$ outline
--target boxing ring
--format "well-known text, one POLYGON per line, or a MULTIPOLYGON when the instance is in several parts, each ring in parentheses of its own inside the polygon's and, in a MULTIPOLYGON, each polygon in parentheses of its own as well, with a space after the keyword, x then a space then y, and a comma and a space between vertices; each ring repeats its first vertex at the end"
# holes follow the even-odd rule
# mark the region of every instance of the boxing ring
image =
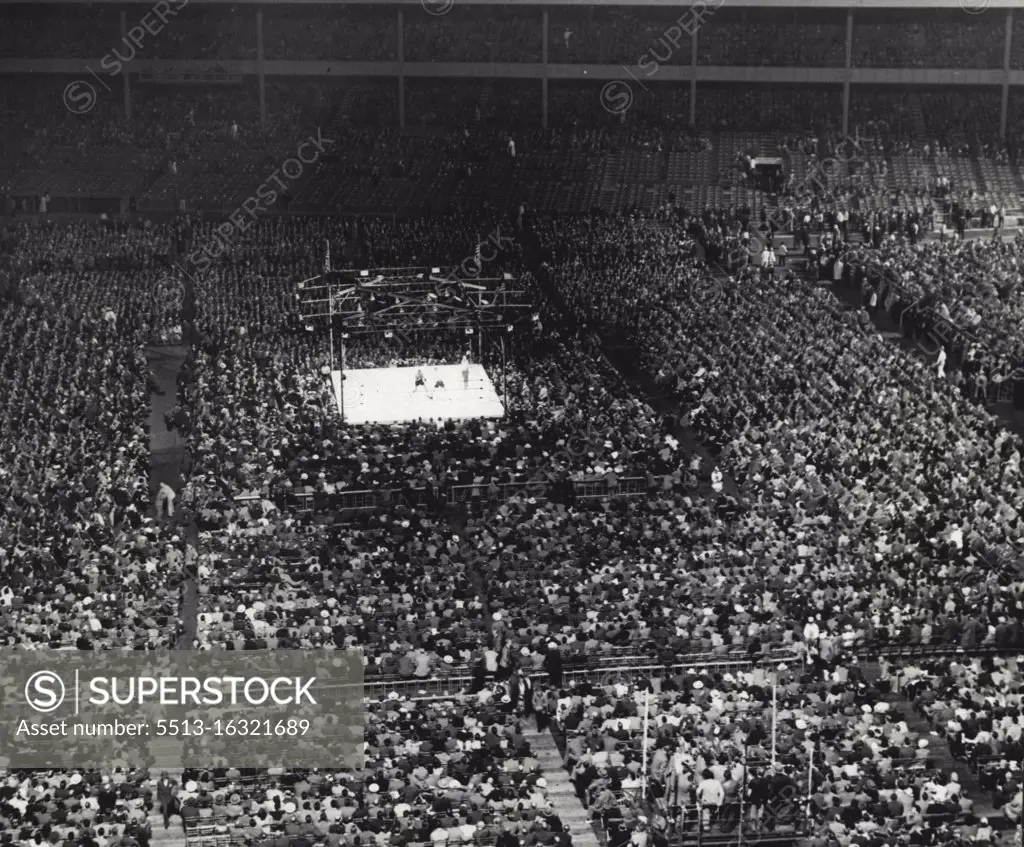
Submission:
POLYGON ((342 370, 331 371, 331 382, 339 413, 348 424, 382 423, 390 424, 421 420, 439 420, 498 419, 504 417, 505 409, 489 376, 480 364, 469 364, 468 381, 464 380, 462 364, 435 366, 346 369, 342 381, 342 370), (416 386, 416 375, 422 369, 425 384, 416 386), (438 381, 443 382, 443 387, 437 386, 438 381))

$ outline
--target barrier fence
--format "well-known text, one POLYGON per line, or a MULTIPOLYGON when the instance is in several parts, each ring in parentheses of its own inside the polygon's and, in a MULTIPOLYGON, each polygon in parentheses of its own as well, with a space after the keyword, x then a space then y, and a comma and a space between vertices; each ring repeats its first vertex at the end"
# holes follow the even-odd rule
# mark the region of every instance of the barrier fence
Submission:
MULTIPOLYGON (((193 819, 184 825, 185 844, 189 847, 238 847, 249 843, 242 832, 233 831, 231 827, 238 819, 227 816, 212 816, 193 819)), ((476 847, 494 847, 501 833, 501 827, 491 825, 478 828, 472 839, 465 841, 454 841, 449 838, 444 844, 451 845, 457 844, 476 847)), ((263 835, 258 843, 293 846, 316 844, 321 842, 306 835, 290 836, 282 834, 271 836, 263 835)), ((435 847, 429 842, 412 842, 407 847, 435 847)))
MULTIPOLYGON (((332 492, 319 491, 307 486, 276 495, 271 501, 279 508, 304 513, 329 509, 337 513, 342 522, 357 515, 402 505, 412 508, 423 507, 454 506, 464 504, 479 506, 501 504, 519 496, 532 498, 539 503, 555 500, 594 500, 606 498, 638 498, 671 488, 674 484, 671 474, 629 477, 608 477, 599 479, 554 481, 530 477, 512 481, 451 484, 444 487, 420 487, 348 490, 332 492)), ((242 505, 259 502, 265 498, 257 492, 245 492, 234 496, 235 503, 242 505)))
MULTIPOLYGON (((674 675, 692 670, 707 673, 723 673, 749 670, 757 666, 769 672, 781 663, 790 668, 801 668, 802 657, 788 651, 752 656, 743 652, 720 654, 697 653, 679 656, 675 662, 666 664, 649 657, 610 657, 604 660, 592 658, 583 666, 562 670, 562 687, 569 688, 579 684, 612 685, 647 677, 674 675)), ((423 678, 403 678, 390 675, 377 677, 367 674, 361 687, 364 698, 370 702, 381 702, 393 695, 406 699, 441 699, 471 692, 476 681, 468 665, 455 667, 449 674, 436 674, 423 678)), ((908 651, 900 647, 875 644, 864 645, 852 651, 865 662, 882 656, 911 658, 915 656, 933 659, 956 656, 959 660, 1019 652, 1019 649, 984 650, 964 651, 936 646, 927 653, 908 651)), ((548 676, 547 670, 535 669, 525 672, 535 683, 546 684, 548 676)))

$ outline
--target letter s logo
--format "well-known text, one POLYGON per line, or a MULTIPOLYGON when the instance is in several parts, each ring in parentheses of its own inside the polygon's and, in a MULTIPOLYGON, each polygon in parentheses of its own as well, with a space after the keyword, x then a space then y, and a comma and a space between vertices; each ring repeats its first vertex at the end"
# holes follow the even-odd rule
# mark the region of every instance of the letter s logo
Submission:
POLYGON ((53 712, 63 703, 66 696, 66 688, 60 677, 52 671, 39 671, 32 675, 25 685, 25 697, 28 705, 36 711, 43 713, 53 712))

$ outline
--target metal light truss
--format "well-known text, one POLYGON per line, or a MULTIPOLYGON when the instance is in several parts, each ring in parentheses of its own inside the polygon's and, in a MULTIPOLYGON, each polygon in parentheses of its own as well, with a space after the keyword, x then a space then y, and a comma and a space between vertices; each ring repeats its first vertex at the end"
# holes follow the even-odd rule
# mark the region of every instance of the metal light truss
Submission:
POLYGON ((351 334, 391 331, 421 331, 447 329, 505 327, 531 317, 535 306, 519 282, 507 276, 459 280, 436 268, 404 268, 355 271, 331 271, 298 284, 298 294, 303 321, 326 320, 341 331, 351 334))

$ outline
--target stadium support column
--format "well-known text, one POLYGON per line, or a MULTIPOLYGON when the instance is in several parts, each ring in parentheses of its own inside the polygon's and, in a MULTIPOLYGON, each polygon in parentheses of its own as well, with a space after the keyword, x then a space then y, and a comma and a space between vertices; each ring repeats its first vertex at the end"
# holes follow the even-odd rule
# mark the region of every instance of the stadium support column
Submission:
POLYGON ((341 346, 340 373, 339 386, 340 384, 339 395, 339 404, 340 414, 343 424, 345 420, 344 389, 346 362, 345 335, 343 332, 341 346))
POLYGON ((696 126, 697 75, 698 53, 698 38, 699 26, 695 26, 691 38, 691 72, 689 106, 689 121, 691 128, 696 126))
POLYGON ((258 83, 260 115, 261 125, 265 127, 267 122, 266 108, 265 77, 264 37, 262 8, 258 7, 256 11, 257 64, 258 70, 258 83))
POLYGON ((643 722, 642 760, 641 781, 641 800, 643 804, 646 804, 648 781, 649 739, 650 695, 650 691, 645 689, 645 698, 643 722))
POLYGON ((507 388, 506 369, 506 348, 504 335, 500 336, 501 346, 501 365, 502 387, 502 398, 507 410, 508 400, 507 388))
POLYGON ((1000 141, 1005 144, 1007 132, 1009 87, 1014 19, 1013 9, 1007 9, 1003 65, 1003 80, 1001 89, 1000 136, 1000 141))
POLYGON ((542 61, 543 65, 542 80, 542 128, 548 129, 548 118, 549 54, 549 11, 547 6, 542 9, 542 61))
POLYGON ((405 87, 404 64, 404 12, 400 7, 397 12, 397 67, 398 71, 397 90, 400 129, 405 129, 405 87))
MULTIPOLYGON (((132 118, 131 94, 129 78, 129 74, 126 72, 122 74, 123 80, 123 102, 125 118, 129 122, 132 118)), ((127 39, 127 21, 125 11, 119 12, 119 23, 122 40, 127 39)))
POLYGON ((847 137, 849 129, 850 93, 851 78, 854 14, 852 8, 847 10, 846 21, 845 54, 845 71, 843 80, 842 115, 842 130, 843 138, 847 137))

